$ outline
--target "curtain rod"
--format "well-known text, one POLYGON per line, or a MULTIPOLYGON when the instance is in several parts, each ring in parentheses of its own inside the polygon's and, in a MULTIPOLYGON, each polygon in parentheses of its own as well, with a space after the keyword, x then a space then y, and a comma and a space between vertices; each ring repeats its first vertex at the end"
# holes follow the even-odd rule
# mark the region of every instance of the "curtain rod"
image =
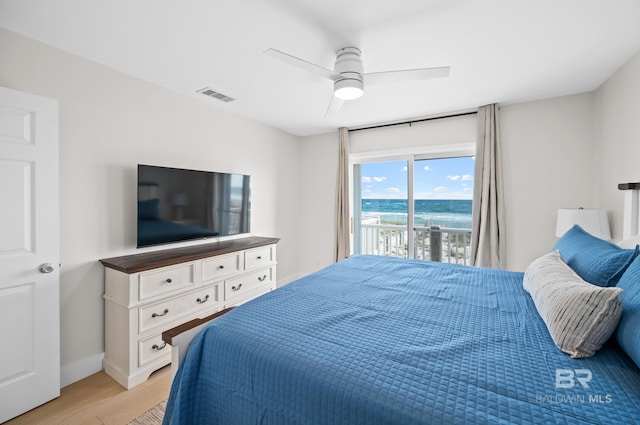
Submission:
POLYGON ((470 115, 477 114, 477 111, 470 111, 472 112, 467 112, 440 116, 420 119, 401 122, 377 125, 352 129, 349 129, 349 132, 354 132, 364 130, 374 129, 407 124, 410 126, 414 123, 416 123, 434 120, 441 119, 470 115))

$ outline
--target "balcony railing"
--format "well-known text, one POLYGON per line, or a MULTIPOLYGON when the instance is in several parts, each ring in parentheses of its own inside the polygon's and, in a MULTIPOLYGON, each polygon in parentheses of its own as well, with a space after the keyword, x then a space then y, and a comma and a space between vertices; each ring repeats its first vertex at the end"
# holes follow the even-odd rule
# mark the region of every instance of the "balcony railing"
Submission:
MULTIPOLYGON (((430 227, 414 227, 414 247, 413 258, 420 259, 468 265, 470 260, 471 229, 441 228, 434 226, 430 227)), ((367 224, 362 223, 361 228, 361 253, 408 258, 408 231, 406 226, 397 225, 367 224)))

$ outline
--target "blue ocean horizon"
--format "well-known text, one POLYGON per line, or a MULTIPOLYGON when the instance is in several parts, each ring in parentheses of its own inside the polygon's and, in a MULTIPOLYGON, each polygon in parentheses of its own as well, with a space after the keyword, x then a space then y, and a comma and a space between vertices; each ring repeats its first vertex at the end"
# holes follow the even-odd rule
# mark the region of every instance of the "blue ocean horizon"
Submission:
MULTIPOLYGON (((433 200, 428 200, 415 200, 414 215, 415 226, 423 227, 438 226, 445 228, 472 229, 472 200, 433 200)), ((408 200, 398 199, 362 199, 362 213, 363 219, 378 218, 380 224, 407 225, 408 200)))

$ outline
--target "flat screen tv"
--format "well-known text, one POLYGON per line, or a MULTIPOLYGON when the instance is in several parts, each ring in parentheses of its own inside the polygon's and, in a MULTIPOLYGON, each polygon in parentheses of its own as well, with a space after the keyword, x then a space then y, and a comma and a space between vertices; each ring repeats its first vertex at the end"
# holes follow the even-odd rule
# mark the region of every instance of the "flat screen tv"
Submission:
POLYGON ((137 248, 192 240, 227 236, 250 232, 250 176, 246 175, 173 168, 139 164, 137 171, 138 192, 137 215, 137 248))

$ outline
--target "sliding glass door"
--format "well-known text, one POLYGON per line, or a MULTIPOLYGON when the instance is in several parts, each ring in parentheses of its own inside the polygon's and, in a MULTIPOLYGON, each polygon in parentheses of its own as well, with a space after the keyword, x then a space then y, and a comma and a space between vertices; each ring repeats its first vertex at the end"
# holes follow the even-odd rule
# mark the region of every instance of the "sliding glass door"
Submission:
POLYGON ((474 158, 470 156, 459 157, 422 159, 415 159, 414 164, 413 205, 413 248, 414 258, 465 264, 469 263, 472 224, 472 206, 474 158))
POLYGON ((354 189, 355 222, 354 237, 356 253, 361 253, 409 258, 409 237, 407 231, 409 209, 407 167, 407 160, 394 161, 372 162, 354 164, 354 189))
POLYGON ((469 155, 460 157, 423 157, 415 156, 401 160, 364 162, 354 164, 354 253, 381 255, 468 264, 469 258, 474 159, 469 155))

